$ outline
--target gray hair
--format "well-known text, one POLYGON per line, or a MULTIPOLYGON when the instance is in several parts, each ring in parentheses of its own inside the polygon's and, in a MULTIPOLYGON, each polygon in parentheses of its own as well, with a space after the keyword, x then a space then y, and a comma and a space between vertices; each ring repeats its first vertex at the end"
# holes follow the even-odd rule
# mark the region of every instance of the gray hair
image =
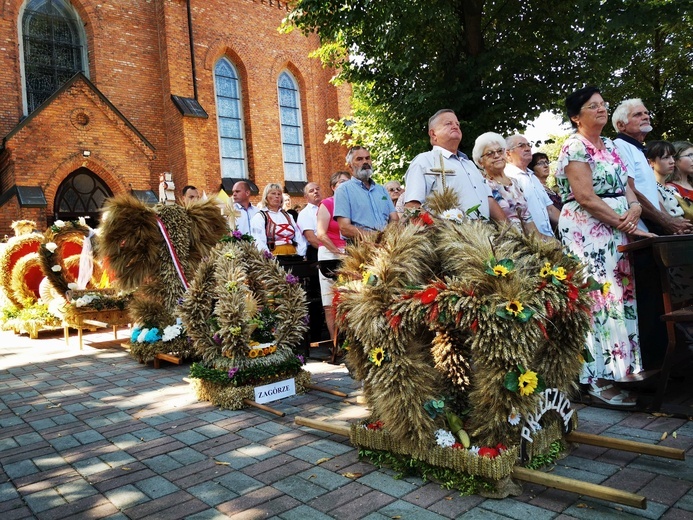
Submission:
POLYGON ((428 130, 430 131, 433 127, 436 120, 440 115, 447 113, 455 113, 454 110, 450 109, 440 109, 428 119, 428 130))
POLYGON ((621 102, 616 108, 613 112, 612 117, 612 123, 613 127, 617 133, 620 131, 616 123, 620 122, 624 124, 628 124, 628 117, 630 110, 634 107, 638 105, 644 105, 640 98, 634 98, 630 99, 627 99, 621 102))
POLYGON ((506 148, 506 141, 500 134, 493 132, 487 132, 477 137, 472 153, 473 161, 481 168, 481 157, 486 147, 490 145, 496 144, 505 150, 506 148))
POLYGON ((345 159, 347 165, 351 165, 351 163, 353 156, 354 152, 360 150, 367 150, 365 147, 358 145, 351 147, 348 152, 345 159))
POLYGON ((516 141, 520 138, 523 138, 527 139, 521 134, 518 133, 510 135, 509 136, 505 138, 505 145, 508 150, 514 146, 516 141))

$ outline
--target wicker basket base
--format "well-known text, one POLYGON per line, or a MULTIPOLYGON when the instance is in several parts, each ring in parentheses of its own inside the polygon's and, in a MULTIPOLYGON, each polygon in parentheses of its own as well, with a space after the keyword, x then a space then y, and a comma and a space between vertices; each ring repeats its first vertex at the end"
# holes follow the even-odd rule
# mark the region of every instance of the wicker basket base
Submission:
MULTIPOLYGON (((199 401, 209 401, 214 405, 222 408, 235 410, 246 408, 243 399, 254 399, 254 385, 249 385, 238 387, 230 386, 226 386, 196 378, 191 378, 190 382, 196 396, 199 401)), ((301 369, 299 373, 294 376, 295 381, 296 393, 301 394, 307 391, 305 384, 311 384, 311 374, 305 370, 301 369)), ((266 384, 287 379, 286 375, 266 381, 266 384)))

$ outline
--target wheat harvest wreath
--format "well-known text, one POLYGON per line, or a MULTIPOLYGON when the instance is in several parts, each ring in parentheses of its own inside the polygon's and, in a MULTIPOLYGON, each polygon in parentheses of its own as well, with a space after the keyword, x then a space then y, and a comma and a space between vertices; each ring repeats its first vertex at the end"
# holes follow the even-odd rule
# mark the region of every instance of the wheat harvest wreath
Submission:
POLYGON ((363 392, 372 415, 367 421, 351 427, 351 442, 365 454, 382 462, 406 458, 402 465, 447 469, 466 479, 465 489, 503 496, 514 493, 508 477, 518 460, 560 453, 562 437, 578 423, 567 398, 575 390, 590 322, 591 298, 603 288, 587 276, 584 268, 575 257, 565 255, 557 241, 546 242, 512 229, 470 219, 460 211, 445 205, 446 192, 428 203, 439 211, 415 213, 406 224, 392 225, 349 248, 334 292, 338 327, 346 337, 347 361, 355 378, 363 382, 363 392))
POLYGON ((249 236, 242 236, 237 232, 228 241, 215 249, 201 264, 181 305, 182 320, 195 352, 203 361, 192 364, 190 376, 196 397, 227 409, 242 409, 244 399, 253 399, 255 387, 291 378, 295 379, 296 393, 303 393, 311 381, 309 373, 302 369, 304 358, 291 350, 298 345, 307 329, 306 321, 307 311, 306 297, 297 277, 287 273, 270 254, 259 252, 249 236))

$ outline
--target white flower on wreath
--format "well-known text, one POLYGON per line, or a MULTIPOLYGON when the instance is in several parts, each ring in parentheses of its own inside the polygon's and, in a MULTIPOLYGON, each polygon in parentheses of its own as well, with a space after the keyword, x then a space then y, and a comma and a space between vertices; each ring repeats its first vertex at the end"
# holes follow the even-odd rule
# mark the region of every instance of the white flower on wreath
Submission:
POLYGON ((50 242, 45 244, 45 248, 52 254, 56 251, 57 247, 58 247, 56 243, 52 242, 50 242))
POLYGON ((508 417, 508 422, 513 426, 517 426, 520 422, 522 417, 520 413, 515 410, 515 408, 514 407, 508 417))
POLYGON ((440 216, 443 219, 452 221, 458 223, 462 223, 465 219, 465 214, 458 208, 452 208, 454 209, 449 209, 443 212, 440 216))
POLYGON ((65 222, 62 220, 56 220, 54 223, 55 226, 59 228, 63 228, 65 226, 65 222))
POLYGON ((78 217, 78 222, 81 226, 85 226, 86 228, 86 221, 85 217, 78 217))
POLYGON ((98 297, 90 294, 86 294, 76 300, 75 299, 75 303, 76 307, 83 307, 88 305, 92 303, 98 297))
POLYGON ((76 290, 78 288, 78 284, 74 282, 71 282, 67 284, 68 289, 72 290, 76 290))
POLYGON ((139 343, 143 343, 145 340, 145 338, 150 329, 149 328, 145 328, 143 329, 142 329, 136 340, 139 343))
POLYGON ((178 324, 173 324, 175 325, 170 325, 164 328, 162 335, 162 341, 167 342, 172 340, 178 337, 182 334, 182 326, 178 324))
POLYGON ((480 447, 478 446, 471 446, 468 451, 473 454, 477 456, 478 456, 480 449, 480 447))
POLYGON ((62 268, 60 265, 56 264, 51 267, 51 270, 54 272, 59 272, 63 269, 62 268))
POLYGON ((456 442, 454 435, 450 432, 444 429, 440 429, 435 432, 436 442, 439 446, 444 447, 449 447, 453 446, 456 442))

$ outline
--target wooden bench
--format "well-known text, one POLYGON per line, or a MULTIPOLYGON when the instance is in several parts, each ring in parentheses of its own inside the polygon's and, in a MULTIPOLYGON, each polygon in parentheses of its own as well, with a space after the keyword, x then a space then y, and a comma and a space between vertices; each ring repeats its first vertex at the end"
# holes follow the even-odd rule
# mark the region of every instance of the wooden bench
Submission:
POLYGON ((66 317, 63 322, 64 336, 66 345, 69 345, 69 327, 77 329, 78 333, 79 350, 83 350, 83 329, 94 330, 97 328, 112 327, 116 341, 117 339, 117 328, 128 325, 131 321, 127 311, 114 309, 106 310, 100 310, 91 309, 87 310, 80 310, 66 317))

